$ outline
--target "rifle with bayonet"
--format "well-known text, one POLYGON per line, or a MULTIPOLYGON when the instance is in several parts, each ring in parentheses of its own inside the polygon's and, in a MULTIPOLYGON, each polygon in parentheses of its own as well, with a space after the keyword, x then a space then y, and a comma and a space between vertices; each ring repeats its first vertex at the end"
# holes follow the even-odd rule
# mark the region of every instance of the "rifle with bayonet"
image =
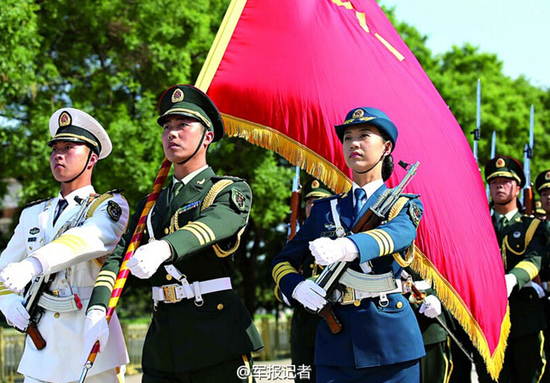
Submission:
POLYGON ((523 191, 523 196, 524 214, 529 215, 534 215, 534 198, 533 191, 531 183, 531 161, 533 157, 534 139, 534 106, 531 104, 530 116, 529 143, 525 145, 524 152, 524 169, 526 181, 523 191))
MULTIPOLYGON (((358 221, 352 229, 352 233, 356 233, 363 232, 374 229, 380 225, 386 218, 391 209, 401 196, 405 188, 410 182, 415 175, 419 165, 419 161, 412 165, 400 161, 399 165, 409 171, 396 188, 386 190, 358 221)), ((323 288, 326 292, 327 304, 320 310, 317 313, 325 319, 332 333, 336 334, 341 331, 341 324, 335 316, 331 306, 338 301, 334 297, 343 291, 343 286, 339 282, 349 266, 349 262, 335 262, 325 267, 323 271, 316 280, 316 284, 323 288)))
POLYGON ((299 215, 300 207, 300 194, 301 190, 300 183, 300 167, 296 165, 295 174, 293 179, 291 200, 290 202, 291 210, 289 226, 288 237, 288 241, 292 240, 295 235, 299 229, 300 223, 300 213, 299 215))
MULTIPOLYGON (((38 350, 42 349, 46 346, 46 342, 38 330, 37 325, 40 320, 43 313, 43 309, 39 305, 40 298, 47 288, 53 279, 51 274, 45 274, 34 278, 30 283, 24 295, 25 301, 25 307, 30 317, 29 325, 23 332, 29 336, 38 350)), ((58 238, 64 233, 72 228, 79 226, 85 221, 87 208, 92 201, 97 197, 94 193, 83 199, 76 197, 75 200, 80 204, 80 208, 73 218, 65 222, 53 239, 54 240, 58 238)))

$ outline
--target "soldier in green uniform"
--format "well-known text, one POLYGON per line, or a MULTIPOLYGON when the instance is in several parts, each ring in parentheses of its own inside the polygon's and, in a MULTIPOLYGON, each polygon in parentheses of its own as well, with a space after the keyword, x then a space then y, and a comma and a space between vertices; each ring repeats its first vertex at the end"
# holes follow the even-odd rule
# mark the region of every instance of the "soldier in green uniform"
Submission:
MULTIPOLYGON (((244 180, 233 177, 219 176, 207 165, 206 155, 209 144, 223 138, 224 128, 219 112, 207 95, 191 85, 177 85, 167 89, 160 98, 158 123, 162 128, 162 144, 167 159, 174 164, 174 177, 168 188, 163 189, 156 204, 149 214, 142 244, 127 264, 133 276, 149 280, 152 288, 153 309, 152 322, 146 337, 143 352, 143 383, 170 382, 191 382, 196 383, 252 381, 252 376, 245 373, 250 367, 250 353, 262 347, 261 339, 248 312, 232 287, 231 278, 234 267, 232 254, 237 250, 250 213, 252 198, 251 189, 244 180)), ((96 310, 104 311, 107 306, 117 273, 144 205, 144 199, 138 206, 126 233, 102 269, 96 283, 88 310, 89 317, 96 310)), ((105 319, 96 321, 85 334, 86 342, 91 345, 96 341, 105 342, 105 319)))
MULTIPOLYGON (((321 317, 305 310, 304 306, 297 306, 294 308, 291 325, 291 355, 292 363, 297 369, 301 366, 308 366, 311 370, 308 379, 302 379, 300 374, 296 374, 295 382, 316 382, 314 360, 315 340, 318 323, 321 317)), ((314 201, 323 198, 328 197, 334 194, 325 184, 314 178, 310 178, 303 187, 301 192, 305 207, 305 215, 306 219, 309 217, 314 201)), ((314 257, 310 255, 306 259, 299 270, 305 278, 315 278, 319 273, 320 266, 315 263, 314 257)), ((277 296, 281 297, 279 289, 277 296)), ((282 300, 289 301, 284 298, 282 300)))
MULTIPOLYGON (((498 382, 512 382, 533 383, 540 382, 546 364, 543 331, 546 327, 543 308, 543 302, 539 296, 540 292, 544 296, 542 288, 532 280, 539 274, 543 257, 546 251, 547 230, 540 220, 519 214, 517 198, 526 180, 522 167, 515 159, 504 156, 496 156, 485 165, 485 176, 489 185, 494 211, 492 219, 499 244, 501 248, 510 310, 511 330, 508 341, 503 368, 498 382)), ((480 382, 491 382, 484 365, 477 362, 477 369, 480 382)))
MULTIPOLYGON (((535 206, 535 216, 543 221, 548 226, 550 226, 549 222, 547 220, 548 215, 550 212, 550 169, 547 169, 538 174, 535 181, 535 187, 540 197, 540 201, 536 201, 535 206)), ((540 274, 540 278, 542 282, 542 286, 545 291, 544 307, 545 317, 547 324, 550 322, 550 293, 549 289, 550 279, 550 238, 548 238, 546 252, 543 257, 542 262, 542 268, 540 274)), ((550 369, 547 365, 542 382, 550 382, 550 369)), ((545 344, 545 351, 546 355, 550 355, 550 342, 546 341, 545 344)), ((545 339, 548 340, 550 335, 550 327, 547 326, 546 330, 544 332, 545 339)))
MULTIPOLYGON (((409 295, 409 300, 413 309, 421 331, 426 354, 420 361, 420 383, 447 383, 453 370, 453 362, 451 354, 451 340, 447 332, 436 318, 437 316, 449 329, 452 319, 448 311, 443 307, 431 285, 431 281, 424 280, 416 273, 410 267, 401 275, 406 278, 408 284, 414 284, 418 290, 426 295, 423 300, 416 300, 413 294, 409 295)), ((406 285, 404 291, 410 290, 406 285)))

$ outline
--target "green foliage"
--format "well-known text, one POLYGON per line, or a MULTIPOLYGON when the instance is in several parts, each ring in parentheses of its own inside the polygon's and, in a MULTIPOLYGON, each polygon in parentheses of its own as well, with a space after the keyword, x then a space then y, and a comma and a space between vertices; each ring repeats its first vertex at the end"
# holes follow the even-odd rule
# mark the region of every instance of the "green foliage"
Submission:
MULTIPOLYGON (((49 117, 58 107, 69 106, 83 109, 98 119, 108 131, 113 143, 113 155, 99 163, 94 175, 94 185, 99 192, 121 187, 132 208, 149 191, 162 160, 161 131, 156 122, 156 104, 161 92, 168 86, 178 83, 193 83, 201 68, 222 18, 229 0, 198 0, 184 3, 161 0, 63 0, 53 1, 5 0, 0 3, 0 166, 0 195, 5 193, 4 180, 11 176, 23 184, 22 203, 56 194, 59 186, 52 178, 48 164, 49 117)), ((550 168, 549 158, 550 138, 543 133, 550 120, 550 91, 535 87, 525 78, 512 79, 502 74, 502 63, 495 54, 481 52, 471 45, 455 47, 440 55, 434 55, 426 45, 427 37, 410 25, 396 20, 392 10, 386 10, 388 16, 426 71, 462 127, 470 143, 475 122, 476 79, 482 80, 482 123, 479 149, 481 165, 489 158, 491 132, 497 131, 497 153, 510 155, 522 160, 524 145, 528 139, 529 108, 532 103, 536 108, 534 175, 544 168, 550 168)), ((245 178, 253 189, 254 201, 248 229, 243 235, 242 243, 235 257, 237 269, 235 283, 251 312, 260 306, 270 310, 276 306, 272 292, 273 282, 270 273, 271 259, 285 245, 293 169, 280 157, 238 139, 225 139, 209 148, 209 162, 219 174, 228 174, 245 178)), ((124 296, 120 313, 123 317, 138 316, 149 310, 150 300, 147 289, 138 288, 124 296)))

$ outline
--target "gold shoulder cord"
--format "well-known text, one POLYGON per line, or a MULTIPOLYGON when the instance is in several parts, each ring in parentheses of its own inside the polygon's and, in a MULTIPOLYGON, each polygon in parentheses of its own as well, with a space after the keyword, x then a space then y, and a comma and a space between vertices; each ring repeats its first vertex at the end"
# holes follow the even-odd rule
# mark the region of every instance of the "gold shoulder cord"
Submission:
MULTIPOLYGON (((407 267, 411 264, 413 260, 415 255, 414 247, 414 240, 411 246, 410 246, 405 255, 405 258, 402 257, 400 253, 393 253, 392 255, 397 263, 403 268, 407 267)), ((398 200, 391 208, 389 216, 388 221, 390 221, 398 215, 405 205, 409 200, 409 198, 402 196, 398 200)))
MULTIPOLYGON (((212 204, 219 193, 228 186, 234 182, 231 180, 223 180, 218 182, 211 188, 209 192, 205 198, 203 203, 201 207, 201 211, 202 211, 212 205, 212 204)), ((213 246, 214 251, 218 257, 222 258, 226 257, 230 255, 236 251, 240 244, 240 240, 241 236, 245 229, 244 226, 237 234, 237 240, 235 244, 232 248, 228 250, 224 250, 217 244, 213 246)))
MULTIPOLYGON (((109 193, 104 193, 92 201, 86 215, 86 220, 93 216, 94 213, 101 203, 110 198, 114 195, 109 193)), ((101 268, 107 259, 108 255, 104 255, 97 258, 94 258, 93 261, 101 268)))
POLYGON ((523 255, 525 252, 528 245, 531 241, 533 236, 541 221, 537 219, 534 219, 529 226, 526 232, 525 237, 525 241, 523 249, 523 251, 519 252, 514 251, 514 250, 509 244, 508 239, 508 235, 505 237, 504 242, 506 249, 516 255, 523 255))

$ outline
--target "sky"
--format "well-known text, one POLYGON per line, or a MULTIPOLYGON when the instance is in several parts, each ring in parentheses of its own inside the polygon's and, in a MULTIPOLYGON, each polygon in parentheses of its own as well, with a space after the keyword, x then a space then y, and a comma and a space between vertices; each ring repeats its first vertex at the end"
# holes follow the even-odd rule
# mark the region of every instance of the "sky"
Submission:
POLYGON ((467 42, 479 47, 482 52, 495 53, 503 64, 503 72, 514 79, 523 74, 533 85, 550 89, 550 0, 474 0, 381 0, 380 4, 394 8, 398 20, 407 22, 428 37, 427 46, 435 53, 447 52, 454 44, 460 46, 467 42))

